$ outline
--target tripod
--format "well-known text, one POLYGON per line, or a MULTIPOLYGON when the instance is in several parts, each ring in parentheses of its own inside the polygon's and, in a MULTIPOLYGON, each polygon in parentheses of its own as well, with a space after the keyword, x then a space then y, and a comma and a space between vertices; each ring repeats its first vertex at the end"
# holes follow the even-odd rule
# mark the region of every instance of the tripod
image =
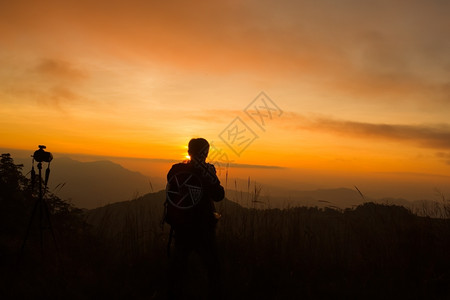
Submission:
MULTIPOLYGON (((37 165, 39 172, 38 178, 39 182, 39 193, 34 206, 32 212, 29 222, 24 240, 21 247, 20 254, 20 258, 23 254, 23 252, 30 233, 34 218, 37 212, 39 212, 39 229, 40 243, 41 253, 43 256, 44 250, 44 243, 43 241, 44 229, 49 229, 51 233, 55 246, 56 250, 58 250, 57 244, 50 217, 50 214, 48 206, 44 198, 44 194, 46 190, 50 172, 50 162, 48 162, 48 166, 46 170, 44 188, 42 182, 42 162, 39 161, 37 165), (46 221, 48 226, 49 227, 44 227, 44 217, 46 221)), ((34 157, 33 162, 31 173, 32 191, 34 188, 34 184, 36 175, 34 169, 34 157)))

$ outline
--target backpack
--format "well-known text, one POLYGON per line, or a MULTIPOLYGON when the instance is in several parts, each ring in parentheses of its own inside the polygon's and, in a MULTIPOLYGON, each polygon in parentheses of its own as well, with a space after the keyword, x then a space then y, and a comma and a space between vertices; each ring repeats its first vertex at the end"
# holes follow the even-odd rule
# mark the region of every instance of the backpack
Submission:
POLYGON ((166 189, 166 196, 164 221, 172 227, 177 227, 195 224, 198 220, 202 200, 205 201, 203 193, 203 187, 201 178, 196 173, 189 170, 179 171, 168 178, 166 189))

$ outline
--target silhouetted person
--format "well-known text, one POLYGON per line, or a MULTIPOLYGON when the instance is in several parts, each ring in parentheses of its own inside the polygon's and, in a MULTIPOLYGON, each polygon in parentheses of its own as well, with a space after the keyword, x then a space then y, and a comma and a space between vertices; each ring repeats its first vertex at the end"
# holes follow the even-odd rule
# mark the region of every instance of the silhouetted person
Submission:
POLYGON ((183 286, 186 281, 187 267, 189 256, 195 250, 203 261, 207 269, 208 277, 208 298, 213 299, 221 298, 221 282, 215 232, 218 215, 215 211, 214 202, 221 201, 224 197, 224 190, 218 179, 213 165, 205 162, 209 149, 209 143, 203 138, 190 139, 188 150, 191 160, 182 163, 174 164, 167 175, 168 184, 167 191, 167 208, 166 221, 172 226, 175 242, 174 252, 171 257, 171 261, 169 273, 169 299, 183 299, 183 286))

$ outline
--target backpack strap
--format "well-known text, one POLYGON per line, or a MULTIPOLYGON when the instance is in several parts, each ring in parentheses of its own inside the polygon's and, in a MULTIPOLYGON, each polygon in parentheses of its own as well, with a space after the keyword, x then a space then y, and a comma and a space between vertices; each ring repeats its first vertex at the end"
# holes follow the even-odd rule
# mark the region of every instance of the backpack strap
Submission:
POLYGON ((171 246, 173 235, 174 230, 172 226, 170 227, 169 240, 168 238, 167 253, 167 254, 170 259, 170 254, 171 246))
POLYGON ((164 228, 164 224, 167 223, 167 209, 168 203, 167 198, 164 202, 163 214, 162 216, 160 226, 162 231, 164 228))

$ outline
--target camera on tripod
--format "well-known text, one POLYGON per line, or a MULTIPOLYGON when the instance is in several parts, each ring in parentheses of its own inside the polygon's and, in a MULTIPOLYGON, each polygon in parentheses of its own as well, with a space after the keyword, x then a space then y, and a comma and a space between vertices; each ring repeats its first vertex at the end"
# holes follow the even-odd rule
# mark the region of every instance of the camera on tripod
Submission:
POLYGON ((53 159, 53 155, 49 152, 47 152, 43 149, 47 149, 45 145, 38 145, 39 149, 35 151, 32 157, 33 157, 35 161, 40 162, 48 162, 48 163, 53 159))
POLYGON ((32 157, 31 182, 31 192, 34 193, 34 188, 37 177, 38 183, 38 189, 39 193, 32 211, 30 220, 27 229, 24 240, 21 247, 19 259, 22 257, 26 242, 29 236, 34 217, 37 213, 39 217, 40 241, 41 247, 41 251, 43 251, 43 229, 46 229, 47 227, 43 226, 43 222, 47 221, 48 227, 50 229, 53 239, 55 243, 55 247, 57 248, 56 239, 53 230, 50 218, 50 214, 48 206, 45 200, 44 196, 47 191, 47 186, 49 178, 50 172, 50 163, 53 159, 53 155, 49 152, 45 152, 46 146, 42 145, 38 145, 39 149, 35 151, 32 157), (42 177, 42 162, 48 162, 47 168, 45 172, 45 181, 42 177), (34 167, 34 163, 36 161, 38 162, 37 166, 39 174, 37 176, 34 167))

